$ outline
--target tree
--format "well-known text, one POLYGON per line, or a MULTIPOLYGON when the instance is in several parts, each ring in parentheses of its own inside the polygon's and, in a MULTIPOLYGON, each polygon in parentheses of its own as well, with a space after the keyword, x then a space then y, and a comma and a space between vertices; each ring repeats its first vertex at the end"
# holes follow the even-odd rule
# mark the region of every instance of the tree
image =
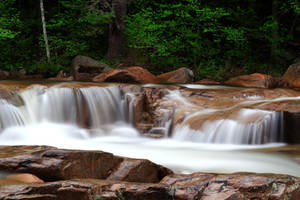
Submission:
POLYGON ((121 58, 124 54, 125 40, 125 20, 127 12, 127 0, 113 0, 112 3, 112 12, 114 13, 114 17, 111 22, 109 26, 109 43, 107 55, 108 59, 113 60, 117 60, 121 58))
POLYGON ((50 57, 50 52, 48 42, 48 40, 46 26, 44 11, 44 7, 43 0, 40 0, 40 4, 41 16, 42 23, 43 33, 45 43, 46 53, 48 63, 50 63, 51 62, 50 57))

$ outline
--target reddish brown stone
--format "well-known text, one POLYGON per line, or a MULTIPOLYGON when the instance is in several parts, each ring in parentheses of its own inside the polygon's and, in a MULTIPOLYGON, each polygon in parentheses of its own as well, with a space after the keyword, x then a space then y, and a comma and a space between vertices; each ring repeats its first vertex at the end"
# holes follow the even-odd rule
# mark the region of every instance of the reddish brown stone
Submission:
POLYGON ((300 88, 300 62, 297 62, 297 63, 290 65, 285 73, 283 77, 283 81, 284 79, 287 83, 288 81, 289 86, 295 88, 300 88))
POLYGON ((42 146, 16 146, 8 147, 4 146, 0 148, 0 170, 4 171, 13 172, 31 173, 46 181, 51 180, 64 180, 78 178, 96 178, 100 179, 119 180, 139 182, 158 182, 165 176, 172 173, 169 169, 163 167, 155 164, 147 160, 131 159, 123 157, 115 156, 113 154, 100 151, 89 151, 69 150, 57 149, 52 147, 42 146))
POLYGON ((165 177, 160 183, 153 184, 122 182, 92 179, 70 180, 39 184, 8 185, 4 186, 0 186, 0 199, 8 199, 12 200, 23 199, 40 199, 89 200, 93 199, 110 200, 130 199, 133 200, 192 200, 198 199, 213 200, 267 199, 276 200, 284 200, 289 199, 298 200, 300 197, 300 179, 290 176, 284 175, 264 174, 242 173, 222 175, 201 173, 196 173, 188 175, 173 175, 165 177))
POLYGON ((256 73, 249 75, 245 75, 232 78, 225 82, 226 85, 238 86, 245 87, 265 88, 273 88, 277 86, 277 82, 276 81, 272 76, 263 74, 256 73))
POLYGON ((102 73, 97 76, 93 78, 93 81, 98 82, 112 82, 131 83, 156 83, 158 82, 155 76, 145 69, 137 66, 133 66, 133 67, 122 68, 118 68, 107 72, 102 73))
POLYGON ((203 79, 201 80, 193 83, 196 84, 211 85, 220 85, 221 83, 217 81, 210 79, 203 79))
POLYGON ((158 75, 157 77, 160 83, 191 83, 193 80, 194 76, 193 71, 187 68, 183 67, 176 70, 162 74, 158 75))

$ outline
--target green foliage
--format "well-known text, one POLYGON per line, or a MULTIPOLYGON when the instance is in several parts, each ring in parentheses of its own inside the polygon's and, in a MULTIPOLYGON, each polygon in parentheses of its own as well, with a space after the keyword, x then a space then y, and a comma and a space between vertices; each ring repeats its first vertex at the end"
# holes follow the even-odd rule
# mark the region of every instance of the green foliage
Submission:
POLYGON ((46 60, 39 6, 39 2, 32 0, 25 2, 18 0, 5 0, 0 2, 0 43, 1 47, 0 52, 1 56, 0 60, 2 69, 11 70, 19 67, 23 67, 30 73, 48 73, 53 74, 62 69, 69 70, 71 61, 73 57, 79 54, 87 55, 97 59, 102 59, 107 51, 108 24, 113 16, 113 14, 99 5, 91 5, 91 1, 77 0, 61 0, 45 1, 45 16, 52 63, 51 65, 46 64, 46 60))
MULTIPOLYGON (((205 77, 220 79, 228 71, 232 68, 244 67, 252 65, 255 63, 270 63, 275 58, 270 58, 270 52, 275 53, 277 65, 285 64, 289 55, 287 51, 286 44, 293 39, 293 34, 289 30, 289 26, 274 19, 272 11, 272 6, 255 0, 251 0, 247 2, 241 0, 217 1, 197 1, 199 0, 166 1, 156 0, 151 3, 145 3, 140 0, 135 0, 135 7, 127 18, 127 39, 130 47, 141 50, 148 59, 148 62, 153 66, 152 71, 158 73, 162 71, 167 71, 182 66, 188 66, 193 68, 198 78, 205 77), (262 10, 267 10, 270 12, 259 12, 262 10)), ((292 10, 294 13, 298 13, 299 4, 297 0, 288 0, 287 2, 283 1, 279 1, 279 7, 286 13, 292 10)), ((264 67, 272 65, 257 65, 262 66, 256 70, 267 73, 279 70, 276 68, 264 67)))
POLYGON ((128 42, 132 48, 142 49, 145 55, 149 55, 149 62, 155 66, 155 70, 159 71, 171 68, 168 66, 178 67, 184 65, 189 66, 193 66, 196 71, 206 75, 222 70, 217 69, 227 62, 241 62, 243 56, 247 47, 247 39, 245 36, 245 31, 243 27, 234 27, 230 24, 224 22, 233 16, 230 9, 219 7, 213 7, 208 4, 200 5, 199 0, 185 0, 183 1, 175 1, 156 4, 138 10, 139 11, 128 16, 127 21, 127 28, 126 32, 128 37, 128 42))
MULTIPOLYGON (((300 9, 299 0, 273 0, 269 1, 249 0, 155 0, 151 1, 135 0, 128 5, 128 14, 126 20, 126 38, 128 49, 137 53, 141 65, 147 65, 151 71, 157 74, 185 66, 193 69, 198 80, 205 77, 216 79, 221 79, 231 71, 243 73, 261 72, 265 73, 282 74, 286 67, 298 56, 300 51, 299 28, 299 19, 300 9), (276 8, 272 7, 272 3, 276 3, 276 8)), ((44 1, 48 37, 52 61, 51 65, 45 64, 46 62, 40 15, 39 0, 0 0, 0 69, 11 70, 22 67, 30 73, 37 73, 54 74, 61 69, 69 70, 71 59, 78 54, 87 55, 115 67, 123 60, 113 62, 104 59, 107 52, 109 36, 109 24, 114 18, 114 13, 111 12, 111 1, 104 1, 110 5, 97 1, 75 0, 54 0, 44 1)))
POLYGON ((3 0, 0 4, 0 14, 1 12, 0 19, 0 41, 3 40, 16 38, 14 37, 20 33, 18 30, 18 29, 20 25, 19 14, 17 10, 13 7, 13 5, 15 2, 15 0, 3 0))

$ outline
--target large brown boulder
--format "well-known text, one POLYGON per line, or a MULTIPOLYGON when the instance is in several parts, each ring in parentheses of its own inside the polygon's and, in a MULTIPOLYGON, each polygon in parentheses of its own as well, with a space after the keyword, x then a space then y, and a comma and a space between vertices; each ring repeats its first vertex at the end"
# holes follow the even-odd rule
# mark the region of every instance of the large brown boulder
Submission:
POLYGON ((156 83, 158 82, 155 76, 145 69, 137 66, 131 66, 133 67, 121 68, 117 68, 113 70, 99 74, 99 75, 93 78, 93 81, 98 82, 110 82, 129 83, 143 83, 141 84, 148 83, 156 83))
POLYGON ((289 199, 294 200, 300 199, 300 179, 286 175, 243 173, 229 174, 225 175, 221 174, 195 173, 188 175, 173 175, 165 177, 160 183, 152 184, 112 181, 91 179, 71 180, 39 184, 24 184, 20 185, 12 184, 0 187, 0 199, 15 200, 24 199, 31 200, 44 199, 50 200, 54 199, 69 200, 119 200, 123 199, 140 200, 203 200, 238 200, 242 199, 283 200, 289 199))
POLYGON ((92 178, 114 180, 151 183, 160 181, 165 176, 172 173, 169 169, 163 167, 155 164, 147 160, 131 159, 123 157, 115 156, 113 154, 100 151, 90 151, 68 150, 58 149, 53 147, 43 146, 2 146, 0 149, 0 171, 12 172, 31 173, 46 181, 65 180, 79 178, 92 178))
POLYGON ((78 55, 72 61, 71 68, 71 74, 74 78, 74 80, 79 81, 91 81, 93 77, 94 77, 100 73, 103 72, 109 71, 110 69, 106 64, 99 62, 91 58, 86 56, 78 55))
POLYGON ((169 72, 158 75, 157 77, 161 84, 162 83, 189 83, 193 82, 194 76, 193 71, 187 68, 183 67, 176 70, 169 72))
POLYGON ((232 78, 225 82, 226 85, 238 86, 245 87, 264 88, 273 88, 277 86, 277 81, 272 76, 264 74, 256 73, 249 75, 245 75, 232 78))
POLYGON ((284 75, 283 78, 284 81, 288 82, 289 86, 295 88, 300 88, 300 62, 297 62, 297 63, 290 65, 284 75))

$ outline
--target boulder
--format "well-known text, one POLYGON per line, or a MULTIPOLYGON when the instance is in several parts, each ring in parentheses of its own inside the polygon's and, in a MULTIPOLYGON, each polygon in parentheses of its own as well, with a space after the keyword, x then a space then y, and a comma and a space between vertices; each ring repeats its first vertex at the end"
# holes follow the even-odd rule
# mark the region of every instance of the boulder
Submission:
POLYGON ((9 79, 10 73, 8 71, 0 70, 0 80, 2 80, 9 79))
POLYGON ((196 173, 188 175, 171 175, 166 177, 159 183, 152 184, 146 183, 139 183, 116 181, 99 180, 95 179, 81 179, 61 181, 47 183, 35 184, 7 185, 0 187, 0 199, 6 199, 13 200, 26 199, 31 200, 42 199, 55 200, 53 199, 76 200, 118 200, 122 199, 143 200, 193 200, 197 199, 205 200, 262 199, 285 200, 287 199, 296 200, 300 199, 300 179, 298 178, 286 175, 262 174, 247 173, 225 174, 196 173))
POLYGON ((296 88, 300 88, 300 62, 296 62, 298 63, 295 63, 289 66, 287 70, 283 76, 283 80, 287 82, 288 83, 290 87, 296 88))
POLYGON ((150 83, 158 83, 158 82, 155 76, 145 69, 137 66, 131 66, 133 67, 121 68, 117 68, 107 72, 102 73, 95 77, 93 79, 94 82, 110 82, 129 83, 143 83, 141 84, 150 83))
POLYGON ((173 196, 177 199, 183 200, 188 199, 218 200, 241 199, 296 199, 300 198, 300 179, 285 175, 263 174, 245 173, 241 173, 222 175, 202 173, 196 173, 188 175, 181 175, 175 174, 166 177, 160 182, 167 185, 171 188, 173 188, 173 196))
POLYGON ((158 79, 160 83, 189 83, 193 82, 194 76, 194 75, 193 71, 187 68, 183 67, 176 70, 169 72, 158 75, 157 78, 158 79))
POLYGON ((273 88, 277 86, 277 81, 272 76, 264 74, 256 73, 249 75, 245 75, 232 78, 225 82, 226 85, 238 86, 245 87, 264 88, 273 88))
POLYGON ((123 157, 115 156, 113 154, 100 151, 65 150, 47 146, 2 146, 0 149, 0 171, 11 172, 31 173, 46 181, 51 181, 72 179, 79 178, 91 178, 140 182, 150 183, 160 181, 165 176, 172 173, 169 169, 163 167, 155 164, 147 160, 135 159, 131 159, 123 157))
POLYGON ((79 81, 91 81, 93 77, 94 77, 100 73, 103 72, 109 71, 110 69, 106 64, 99 62, 91 58, 86 56, 78 55, 72 61, 71 68, 71 74, 74 78, 74 80, 79 81))

